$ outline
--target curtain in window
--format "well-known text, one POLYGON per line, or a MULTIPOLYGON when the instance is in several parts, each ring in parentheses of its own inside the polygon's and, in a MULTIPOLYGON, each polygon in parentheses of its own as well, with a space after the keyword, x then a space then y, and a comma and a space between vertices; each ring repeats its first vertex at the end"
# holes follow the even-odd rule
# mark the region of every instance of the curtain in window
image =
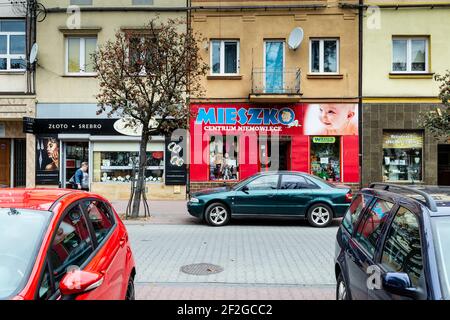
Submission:
POLYGON ((284 50, 283 42, 277 41, 269 41, 271 42, 266 42, 265 51, 265 93, 283 93, 283 75, 284 57, 283 48, 284 50))
POLYGON ((237 73, 237 43, 233 42, 234 43, 226 42, 225 43, 225 73, 229 74, 233 74, 237 73))

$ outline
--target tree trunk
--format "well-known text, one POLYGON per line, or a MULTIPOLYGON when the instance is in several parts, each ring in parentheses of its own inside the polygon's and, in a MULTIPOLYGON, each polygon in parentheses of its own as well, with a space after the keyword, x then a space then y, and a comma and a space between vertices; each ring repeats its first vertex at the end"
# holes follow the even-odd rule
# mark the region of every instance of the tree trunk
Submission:
POLYGON ((147 159, 147 146, 149 138, 149 133, 145 130, 143 130, 140 144, 139 161, 138 173, 138 177, 136 185, 132 207, 132 212, 131 217, 136 219, 139 215, 141 201, 143 192, 145 192, 144 183, 147 159))

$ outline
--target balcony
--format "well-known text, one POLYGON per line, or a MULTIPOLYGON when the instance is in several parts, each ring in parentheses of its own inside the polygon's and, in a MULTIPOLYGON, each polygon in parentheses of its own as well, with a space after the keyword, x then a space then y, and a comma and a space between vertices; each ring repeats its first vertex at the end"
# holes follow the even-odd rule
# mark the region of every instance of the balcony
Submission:
POLYGON ((252 72, 252 89, 249 97, 251 102, 282 103, 288 103, 300 101, 302 95, 300 91, 301 73, 300 69, 284 69, 272 71, 268 71, 261 68, 254 68, 252 72))

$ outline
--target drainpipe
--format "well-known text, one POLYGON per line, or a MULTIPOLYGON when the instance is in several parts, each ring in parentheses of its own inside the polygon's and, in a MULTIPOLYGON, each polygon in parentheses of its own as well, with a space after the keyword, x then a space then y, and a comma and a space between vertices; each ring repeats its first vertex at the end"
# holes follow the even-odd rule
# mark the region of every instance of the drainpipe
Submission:
MULTIPOLYGON (((188 88, 187 89, 188 98, 186 102, 189 111, 187 119, 186 129, 187 131, 186 136, 187 140, 185 144, 187 150, 184 151, 185 157, 188 157, 186 163, 186 200, 190 198, 190 174, 191 152, 191 148, 190 148, 192 141, 193 137, 191 137, 190 132, 190 111, 191 109, 190 102, 189 81, 187 81, 188 88)), ((189 9, 191 6, 191 0, 186 0, 186 6, 189 10, 186 10, 186 26, 187 30, 191 28, 191 10, 189 9)))
POLYGON ((359 0, 358 15, 358 50, 359 54, 358 63, 359 63, 358 70, 358 120, 359 144, 359 165, 360 179, 359 183, 361 189, 363 186, 362 178, 363 176, 363 139, 363 110, 362 106, 363 86, 363 60, 362 62, 363 54, 363 20, 364 0, 359 0))

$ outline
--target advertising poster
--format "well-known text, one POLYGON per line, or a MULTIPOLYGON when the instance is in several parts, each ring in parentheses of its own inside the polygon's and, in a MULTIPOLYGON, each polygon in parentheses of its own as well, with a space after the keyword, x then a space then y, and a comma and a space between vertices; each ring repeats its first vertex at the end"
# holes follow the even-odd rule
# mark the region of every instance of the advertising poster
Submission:
POLYGON ((56 136, 52 136, 37 136, 36 141, 36 184, 49 185, 59 185, 59 170, 60 166, 59 157, 60 152, 59 147, 59 141, 56 136))
POLYGON ((327 136, 332 135, 332 136, 347 135, 358 135, 358 111, 357 104, 308 104, 306 108, 304 120, 304 135, 323 135, 327 136))

